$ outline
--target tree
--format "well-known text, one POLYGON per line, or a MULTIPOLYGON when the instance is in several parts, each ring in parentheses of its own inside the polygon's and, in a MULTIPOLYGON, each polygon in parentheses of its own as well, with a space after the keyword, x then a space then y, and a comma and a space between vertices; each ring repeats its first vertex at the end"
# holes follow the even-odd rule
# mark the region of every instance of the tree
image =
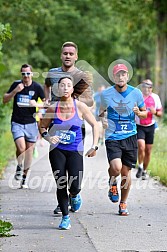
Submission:
POLYGON ((11 39, 12 36, 11 31, 10 24, 6 23, 8 24, 4 24, 0 23, 0 72, 4 70, 4 65, 2 63, 2 54, 3 56, 2 52, 2 48, 3 44, 7 39, 11 39))
POLYGON ((159 90, 160 95, 163 106, 165 106, 165 101, 167 101, 167 11, 166 13, 167 7, 167 1, 159 0, 154 0, 154 7, 156 11, 156 16, 157 32, 155 42, 156 40, 156 46, 155 65, 155 80, 156 90, 159 90))
POLYGON ((95 2, 90 0, 84 0, 72 1, 69 5, 69 0, 48 0, 44 1, 40 0, 1 0, 0 15, 3 22, 7 19, 11 26, 13 35, 12 40, 6 42, 3 48, 5 62, 8 68, 7 76, 17 77, 18 71, 21 63, 28 62, 38 71, 46 71, 51 67, 55 67, 61 65, 60 56, 60 49, 62 44, 66 41, 73 41, 77 43, 79 47, 79 59, 88 61, 93 67, 109 81, 107 71, 111 62, 117 59, 122 58, 130 62, 134 69, 134 75, 131 84, 138 85, 143 78, 150 78, 157 83, 156 85, 160 84, 162 90, 160 96, 165 101, 166 83, 166 68, 165 64, 166 60, 166 13, 165 13, 167 1, 149 0, 131 0, 127 1, 123 0, 96 0, 95 2), (157 69, 164 69, 163 73, 157 69), (156 59, 156 70, 154 63, 156 59), (165 63, 160 65, 160 61, 165 63))

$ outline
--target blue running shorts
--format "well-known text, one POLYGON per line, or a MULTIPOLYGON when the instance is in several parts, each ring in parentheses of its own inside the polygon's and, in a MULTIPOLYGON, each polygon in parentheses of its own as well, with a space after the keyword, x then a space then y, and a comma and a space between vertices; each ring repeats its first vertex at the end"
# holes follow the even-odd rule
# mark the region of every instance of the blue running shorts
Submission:
POLYGON ((26 142, 30 142, 35 143, 37 141, 38 133, 39 133, 37 124, 36 122, 28 124, 21 124, 14 122, 12 122, 11 125, 11 130, 13 137, 14 141, 19 138, 22 137, 24 137, 26 141, 26 142))

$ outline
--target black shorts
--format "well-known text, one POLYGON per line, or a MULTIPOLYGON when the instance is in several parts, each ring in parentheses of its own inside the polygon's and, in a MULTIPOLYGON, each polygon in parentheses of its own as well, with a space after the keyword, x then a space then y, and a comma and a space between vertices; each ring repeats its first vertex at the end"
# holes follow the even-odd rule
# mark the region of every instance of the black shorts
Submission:
POLYGON ((154 124, 150 126, 145 126, 137 125, 137 139, 143 139, 145 140, 145 144, 153 144, 154 140, 155 124, 154 124))
POLYGON ((137 136, 135 135, 132 136, 122 140, 107 140, 105 141, 108 160, 109 164, 111 160, 118 158, 120 158, 122 162, 122 164, 128 166, 131 170, 131 168, 135 168, 137 160, 137 136))

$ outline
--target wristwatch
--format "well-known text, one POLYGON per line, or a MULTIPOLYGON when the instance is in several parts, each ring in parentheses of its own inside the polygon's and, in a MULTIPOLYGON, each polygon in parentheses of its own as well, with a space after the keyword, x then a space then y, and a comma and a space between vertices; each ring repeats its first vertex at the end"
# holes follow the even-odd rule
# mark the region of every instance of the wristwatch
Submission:
POLYGON ((44 139, 48 134, 48 132, 46 131, 41 134, 41 135, 44 139))
POLYGON ((98 146, 94 145, 92 147, 90 147, 96 151, 97 149, 98 151, 98 146))

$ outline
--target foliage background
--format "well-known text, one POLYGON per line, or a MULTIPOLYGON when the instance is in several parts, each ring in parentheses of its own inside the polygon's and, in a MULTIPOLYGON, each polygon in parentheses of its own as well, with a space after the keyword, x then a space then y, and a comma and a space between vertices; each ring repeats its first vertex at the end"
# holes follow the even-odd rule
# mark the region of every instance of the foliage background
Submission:
MULTIPOLYGON (((79 47, 79 59, 83 59, 87 61, 108 80, 107 70, 111 62, 120 58, 127 60, 133 66, 135 74, 131 84, 137 85, 144 77, 149 77, 154 80, 156 45, 156 40, 159 33, 167 35, 167 21, 165 9, 167 9, 167 1, 159 0, 129 0, 128 2, 124 0, 98 0, 94 1, 88 0, 77 0, 73 1, 65 0, 48 0, 44 1, 40 0, 9 0, 7 1, 1 0, 0 11, 1 23, 10 23, 12 34, 12 39, 7 41, 3 46, 3 71, 1 71, 2 76, 12 80, 12 78, 18 78, 18 73, 20 66, 23 62, 28 62, 37 70, 44 71, 51 67, 60 65, 60 49, 62 44, 66 41, 73 41, 77 43, 79 47), (161 17, 161 25, 158 19, 160 13, 161 17)), ((40 81, 44 84, 44 78, 40 81)))
MULTIPOLYGON (((137 86, 144 78, 151 78, 154 83, 154 90, 160 95, 164 108, 167 103, 167 11, 167 1, 159 0, 131 0, 127 1, 123 0, 76 0, 72 1, 66 0, 1 0, 0 3, 0 104, 0 129, 2 133, 0 137, 2 147, 0 154, 0 167, 4 166, 3 158, 5 154, 7 158, 14 154, 11 136, 8 132, 10 129, 10 117, 12 102, 6 105, 2 105, 2 97, 13 81, 19 78, 20 66, 24 63, 30 63, 33 67, 34 71, 39 72, 41 76, 36 80, 44 85, 44 80, 42 73, 48 71, 49 68, 61 65, 60 58, 60 49, 62 44, 66 41, 73 41, 79 45, 79 59, 87 61, 91 65, 110 83, 108 76, 108 68, 111 63, 117 59, 123 59, 128 61, 133 66, 134 74, 130 84, 137 86), (9 151, 2 155, 2 149, 6 150, 6 145, 9 151)), ((95 83, 95 90, 99 84, 95 83)))

